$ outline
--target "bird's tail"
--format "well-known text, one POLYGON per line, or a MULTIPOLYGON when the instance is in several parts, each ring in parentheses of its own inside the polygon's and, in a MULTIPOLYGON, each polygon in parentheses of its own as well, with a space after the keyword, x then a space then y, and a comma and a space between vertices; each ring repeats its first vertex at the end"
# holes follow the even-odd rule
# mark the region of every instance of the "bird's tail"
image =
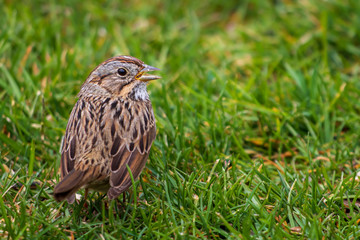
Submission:
POLYGON ((67 199, 68 203, 72 204, 74 202, 75 198, 75 193, 82 187, 83 183, 83 177, 85 172, 80 170, 77 170, 73 169, 55 186, 53 194, 55 200, 60 201, 67 199))

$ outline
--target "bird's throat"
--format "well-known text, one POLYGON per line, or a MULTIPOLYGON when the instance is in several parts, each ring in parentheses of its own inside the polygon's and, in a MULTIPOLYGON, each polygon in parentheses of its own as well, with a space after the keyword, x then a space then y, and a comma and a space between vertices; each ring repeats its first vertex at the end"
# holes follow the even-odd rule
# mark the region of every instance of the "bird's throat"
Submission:
POLYGON ((141 82, 134 87, 129 94, 129 98, 136 101, 142 101, 149 100, 149 96, 147 92, 146 83, 143 83, 141 82))

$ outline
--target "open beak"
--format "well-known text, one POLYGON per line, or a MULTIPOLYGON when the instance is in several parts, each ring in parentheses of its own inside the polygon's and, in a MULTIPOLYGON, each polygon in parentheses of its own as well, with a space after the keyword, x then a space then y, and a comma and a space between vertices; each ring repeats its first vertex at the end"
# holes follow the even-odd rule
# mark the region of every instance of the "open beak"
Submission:
POLYGON ((146 82, 153 80, 159 79, 161 78, 160 76, 147 74, 146 73, 150 71, 158 71, 161 69, 144 64, 143 63, 144 68, 142 70, 138 75, 136 78, 141 81, 146 82))

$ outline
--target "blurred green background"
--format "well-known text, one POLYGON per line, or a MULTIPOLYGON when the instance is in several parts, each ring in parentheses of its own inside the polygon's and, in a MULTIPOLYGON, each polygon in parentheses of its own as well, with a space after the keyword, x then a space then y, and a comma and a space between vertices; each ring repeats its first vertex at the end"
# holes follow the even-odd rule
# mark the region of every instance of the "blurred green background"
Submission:
POLYGON ((359 166, 360 58, 360 2, 356 0, 307 0, 301 1, 281 0, 214 1, 13 1, 0 1, 0 208, 0 238, 23 239, 73 238, 80 239, 155 239, 159 238, 192 239, 206 238, 215 239, 293 239, 357 239, 359 235, 359 180, 357 174, 359 166), (157 122, 157 138, 152 148, 147 168, 125 199, 109 202, 103 194, 91 193, 86 203, 82 200, 74 205, 55 202, 51 195, 54 185, 59 180, 60 143, 70 113, 81 85, 93 68, 106 59, 118 55, 131 55, 161 69, 162 78, 148 86, 157 122))

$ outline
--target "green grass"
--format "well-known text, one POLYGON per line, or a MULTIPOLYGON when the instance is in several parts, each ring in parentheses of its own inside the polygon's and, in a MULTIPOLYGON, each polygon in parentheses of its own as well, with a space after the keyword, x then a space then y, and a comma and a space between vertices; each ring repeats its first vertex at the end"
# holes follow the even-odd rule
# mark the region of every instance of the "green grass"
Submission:
POLYGON ((70 237, 78 239, 195 239, 202 238, 221 239, 360 239, 360 189, 358 176, 360 160, 360 2, 356 0, 265 1, 261 0, 235 1, 163 1, 5 1, 0 6, 0 239, 64 239, 70 237), (149 89, 157 121, 157 137, 152 149, 147 167, 124 202, 120 199, 110 202, 102 194, 92 193, 83 208, 83 200, 73 205, 58 203, 51 196, 54 185, 59 180, 60 142, 70 113, 81 85, 93 68, 107 58, 123 54, 129 54, 162 69, 162 79, 149 85, 149 89))

